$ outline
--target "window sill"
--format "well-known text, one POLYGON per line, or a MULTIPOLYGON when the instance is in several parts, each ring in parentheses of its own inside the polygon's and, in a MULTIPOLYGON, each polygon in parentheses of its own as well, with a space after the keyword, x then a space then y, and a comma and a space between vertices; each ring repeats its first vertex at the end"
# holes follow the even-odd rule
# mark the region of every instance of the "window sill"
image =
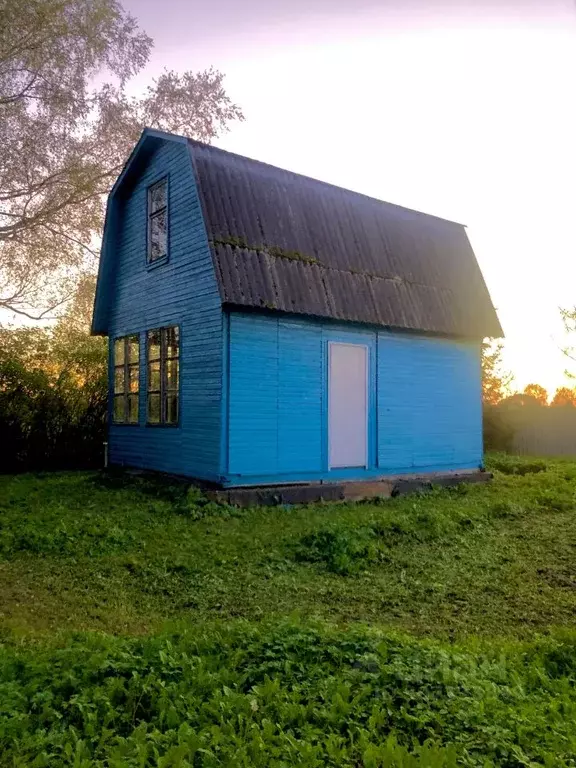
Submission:
POLYGON ((168 255, 160 258, 153 261, 146 261, 146 267, 148 271, 168 263, 169 259, 168 255))
POLYGON ((161 428, 173 429, 181 427, 179 423, 172 424, 154 423, 146 423, 145 426, 153 429, 160 428, 161 428))
POLYGON ((139 422, 117 422, 112 420, 110 423, 111 426, 117 427, 137 427, 141 426, 139 422))

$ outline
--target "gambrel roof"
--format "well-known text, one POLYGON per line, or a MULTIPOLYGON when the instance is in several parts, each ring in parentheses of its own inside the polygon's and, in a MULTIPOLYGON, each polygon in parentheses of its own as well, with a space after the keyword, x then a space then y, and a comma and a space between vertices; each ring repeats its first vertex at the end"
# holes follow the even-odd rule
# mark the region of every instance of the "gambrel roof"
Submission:
POLYGON ((224 304, 267 309, 401 328, 472 337, 499 336, 503 333, 463 225, 394 205, 190 140, 190 145, 204 208, 205 218, 224 304))
POLYGON ((400 329, 469 338, 501 337, 503 332, 463 225, 385 202, 253 160, 189 139, 188 142, 223 306, 271 310, 400 329))

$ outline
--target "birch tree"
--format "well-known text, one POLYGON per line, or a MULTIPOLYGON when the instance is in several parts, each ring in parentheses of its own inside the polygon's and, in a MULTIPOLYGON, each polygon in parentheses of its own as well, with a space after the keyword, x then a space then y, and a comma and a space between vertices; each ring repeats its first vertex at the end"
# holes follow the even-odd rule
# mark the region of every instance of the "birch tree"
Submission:
POLYGON ((49 316, 71 297, 82 273, 94 271, 103 219, 103 200, 144 125, 186 134, 207 142, 226 130, 231 121, 244 119, 241 112, 224 91, 222 73, 212 68, 198 73, 165 71, 137 97, 129 95, 127 85, 149 60, 153 43, 117 0, 0 0, 0 308, 36 320, 49 316))

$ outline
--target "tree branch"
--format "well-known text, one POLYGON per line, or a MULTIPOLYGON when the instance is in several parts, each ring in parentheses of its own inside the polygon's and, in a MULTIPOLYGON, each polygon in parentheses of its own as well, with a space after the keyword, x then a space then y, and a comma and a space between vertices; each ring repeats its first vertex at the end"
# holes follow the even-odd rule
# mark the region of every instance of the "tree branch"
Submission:
MULTIPOLYGON (((74 193, 54 207, 41 210, 34 215, 27 218, 21 218, 18 223, 11 225, 0 226, 0 242, 11 238, 20 231, 24 230, 28 230, 36 226, 40 226, 44 225, 46 219, 50 219, 67 207, 81 205, 89 200, 96 198, 102 194, 101 190, 95 189, 88 194, 78 198, 74 193)), ((97 183, 112 175, 113 171, 107 171, 94 177, 91 181, 95 188, 97 183)))
POLYGON ((20 92, 10 96, 0 97, 0 106, 9 105, 7 104, 13 103, 25 97, 27 93, 32 87, 38 78, 39 73, 37 71, 28 83, 24 87, 20 92))
POLYGON ((63 298, 57 302, 51 304, 48 308, 37 315, 33 315, 26 311, 18 307, 8 303, 4 300, 0 300, 0 307, 19 315, 34 321, 38 321, 52 319, 56 319, 56 316, 52 317, 48 317, 48 314, 72 299, 74 295, 74 291, 72 291, 63 298))
POLYGON ((81 247, 89 253, 96 258, 99 258, 99 254, 84 243, 72 236, 62 231, 57 230, 44 223, 41 226, 55 236, 61 237, 81 247))

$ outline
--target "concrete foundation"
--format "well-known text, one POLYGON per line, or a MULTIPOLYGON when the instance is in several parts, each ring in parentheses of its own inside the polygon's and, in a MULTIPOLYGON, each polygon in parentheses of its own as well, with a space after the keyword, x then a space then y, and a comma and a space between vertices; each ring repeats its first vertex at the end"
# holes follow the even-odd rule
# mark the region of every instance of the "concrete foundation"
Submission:
POLYGON ((421 492, 437 487, 449 487, 464 483, 486 482, 492 478, 492 474, 481 470, 460 472, 434 473, 423 475, 407 475, 381 478, 375 481, 358 481, 331 483, 322 483, 245 487, 224 490, 212 489, 207 491, 207 495, 214 500, 241 507, 304 504, 322 501, 332 502, 341 501, 356 501, 374 498, 387 498, 410 493, 421 492))

